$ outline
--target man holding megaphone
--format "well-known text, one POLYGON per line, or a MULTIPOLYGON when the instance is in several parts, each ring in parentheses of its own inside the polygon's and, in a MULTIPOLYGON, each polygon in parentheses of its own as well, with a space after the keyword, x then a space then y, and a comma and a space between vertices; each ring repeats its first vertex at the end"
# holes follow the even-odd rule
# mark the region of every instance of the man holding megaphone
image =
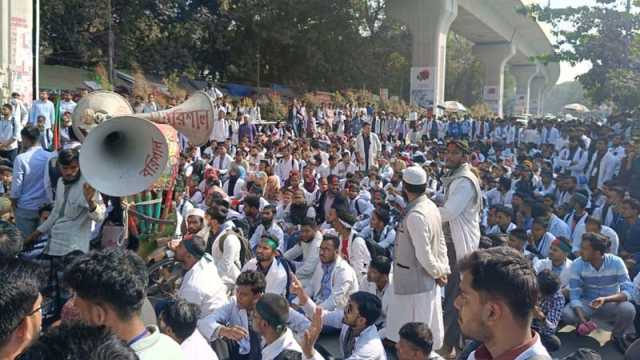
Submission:
POLYGON ((58 164, 61 174, 57 184, 55 204, 48 219, 43 223, 31 234, 24 240, 26 245, 37 239, 42 235, 50 232, 49 240, 45 248, 44 253, 52 257, 60 257, 78 249, 84 253, 88 253, 91 236, 91 222, 94 221, 98 223, 103 221, 105 216, 105 206, 99 193, 90 185, 86 182, 81 173, 79 163, 79 153, 77 149, 65 149, 58 154, 58 164))

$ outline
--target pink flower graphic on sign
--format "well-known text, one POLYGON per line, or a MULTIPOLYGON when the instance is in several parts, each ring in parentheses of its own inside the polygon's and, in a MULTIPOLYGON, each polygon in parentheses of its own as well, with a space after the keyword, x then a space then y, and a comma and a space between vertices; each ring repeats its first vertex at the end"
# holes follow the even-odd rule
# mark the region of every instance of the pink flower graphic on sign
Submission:
POLYGON ((429 79, 431 74, 429 69, 426 69, 419 72, 417 78, 420 81, 425 81, 429 79))

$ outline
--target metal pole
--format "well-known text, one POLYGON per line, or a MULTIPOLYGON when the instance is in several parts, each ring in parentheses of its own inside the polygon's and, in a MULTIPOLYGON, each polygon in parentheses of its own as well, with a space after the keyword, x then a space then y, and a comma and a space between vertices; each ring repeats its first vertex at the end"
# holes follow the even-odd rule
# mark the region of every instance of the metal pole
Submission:
POLYGON ((40 0, 34 0, 33 4, 34 8, 34 12, 33 51, 33 100, 37 99, 39 92, 39 54, 40 32, 40 11, 39 7, 40 3, 40 0))
POLYGON ((113 85, 113 79, 114 71, 113 67, 114 49, 114 40, 112 28, 113 17, 112 12, 112 4, 111 0, 107 0, 108 18, 108 77, 109 83, 113 85))
POLYGON ((261 70, 261 61, 260 48, 260 44, 258 41, 257 52, 257 56, 256 54, 257 60, 257 84, 258 92, 261 85, 261 78, 260 80, 261 73, 260 68, 261 70))

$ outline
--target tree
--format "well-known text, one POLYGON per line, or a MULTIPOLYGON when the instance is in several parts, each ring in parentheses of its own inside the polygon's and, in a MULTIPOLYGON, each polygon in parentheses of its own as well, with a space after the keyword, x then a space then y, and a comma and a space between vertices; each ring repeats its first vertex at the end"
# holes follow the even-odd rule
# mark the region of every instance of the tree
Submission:
POLYGON ((484 75, 482 66, 478 59, 472 53, 472 43, 461 36, 450 31, 447 42, 447 59, 445 87, 445 99, 459 101, 468 106, 471 106, 482 102, 481 93, 484 75))
POLYGON ((577 78, 586 91, 586 96, 595 104, 612 101, 618 109, 622 111, 635 109, 639 105, 640 91, 637 81, 640 73, 640 39, 638 35, 640 28, 640 17, 632 12, 632 8, 637 5, 628 0, 623 8, 616 0, 596 0, 596 5, 592 7, 585 6, 574 8, 552 9, 534 4, 521 10, 528 13, 535 19, 552 24, 554 28, 553 32, 557 39, 553 53, 542 57, 542 61, 567 61, 573 65, 582 61, 589 61, 593 67, 587 72, 577 78))

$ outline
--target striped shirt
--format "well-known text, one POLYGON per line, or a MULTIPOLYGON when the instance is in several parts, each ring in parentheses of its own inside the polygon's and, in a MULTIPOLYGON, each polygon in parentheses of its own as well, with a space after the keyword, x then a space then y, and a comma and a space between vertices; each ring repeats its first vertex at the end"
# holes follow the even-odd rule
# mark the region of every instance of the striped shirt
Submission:
POLYGON ((595 269, 590 263, 585 261, 581 258, 576 259, 571 266, 569 285, 570 297, 570 304, 573 308, 583 306, 583 302, 589 303, 597 297, 607 296, 615 294, 622 291, 630 301, 632 297, 633 291, 633 285, 630 280, 627 270, 623 261, 620 257, 610 254, 605 254, 600 269, 595 269))

